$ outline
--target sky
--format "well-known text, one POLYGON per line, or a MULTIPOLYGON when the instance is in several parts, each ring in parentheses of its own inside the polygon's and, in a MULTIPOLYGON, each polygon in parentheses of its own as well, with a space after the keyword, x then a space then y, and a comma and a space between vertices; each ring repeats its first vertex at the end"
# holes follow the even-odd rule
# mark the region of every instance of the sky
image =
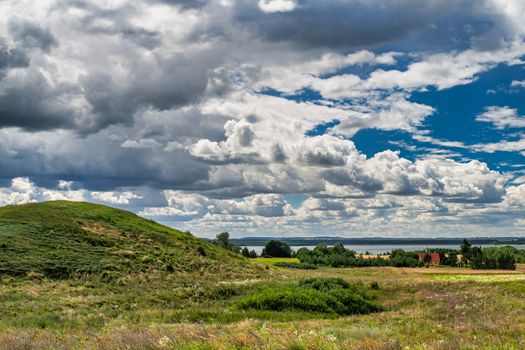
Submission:
POLYGON ((0 205, 62 199, 88 201, 122 208, 201 237, 211 237, 226 230, 234 237, 265 236, 426 237, 525 236, 525 0, 247 0, 5 0, 0 2, 0 205))

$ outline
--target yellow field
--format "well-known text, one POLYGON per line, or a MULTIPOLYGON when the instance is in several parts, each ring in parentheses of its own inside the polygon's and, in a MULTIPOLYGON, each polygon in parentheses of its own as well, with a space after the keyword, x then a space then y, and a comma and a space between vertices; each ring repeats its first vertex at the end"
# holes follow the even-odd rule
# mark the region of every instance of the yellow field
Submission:
POLYGON ((300 262, 299 259, 295 258, 256 258, 252 260, 254 261, 267 264, 269 265, 273 265, 276 263, 281 262, 298 263, 300 262))

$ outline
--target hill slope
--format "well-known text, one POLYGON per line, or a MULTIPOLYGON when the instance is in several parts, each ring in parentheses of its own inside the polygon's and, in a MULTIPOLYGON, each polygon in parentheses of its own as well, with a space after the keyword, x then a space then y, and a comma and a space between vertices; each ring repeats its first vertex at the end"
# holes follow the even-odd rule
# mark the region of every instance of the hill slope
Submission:
POLYGON ((61 279, 75 277, 84 278, 95 277, 110 280, 133 274, 168 274, 205 272, 211 274, 219 272, 223 275, 247 272, 254 269, 253 265, 237 255, 194 237, 190 234, 181 232, 140 217, 129 212, 105 206, 81 202, 54 201, 13 206, 0 207, 0 275, 20 276, 29 274, 61 279))

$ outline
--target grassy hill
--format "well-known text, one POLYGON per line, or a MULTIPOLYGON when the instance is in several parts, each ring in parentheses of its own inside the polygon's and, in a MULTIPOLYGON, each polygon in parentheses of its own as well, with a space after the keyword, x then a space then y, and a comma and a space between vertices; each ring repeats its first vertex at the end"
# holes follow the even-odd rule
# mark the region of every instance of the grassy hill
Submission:
POLYGON ((109 281, 130 275, 145 274, 151 275, 166 274, 183 274, 204 273, 208 275, 249 272, 254 266, 241 257, 193 236, 164 226, 126 211, 105 206, 81 202, 59 201, 46 202, 4 207, 0 208, 0 275, 21 276, 40 276, 57 279, 94 277, 109 281))

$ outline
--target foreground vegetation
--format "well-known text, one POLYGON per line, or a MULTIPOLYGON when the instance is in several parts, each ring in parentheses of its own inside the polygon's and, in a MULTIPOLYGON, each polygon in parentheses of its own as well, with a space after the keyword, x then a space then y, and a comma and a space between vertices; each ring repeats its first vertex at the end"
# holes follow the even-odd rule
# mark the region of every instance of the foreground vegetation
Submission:
POLYGON ((212 244, 122 211, 79 203, 52 202, 34 206, 0 208, 0 349, 319 349, 522 349, 525 343, 525 265, 518 265, 515 271, 475 270, 457 267, 401 268, 390 267, 334 268, 322 266, 312 270, 278 267, 277 263, 300 264, 298 259, 248 259, 212 244))
POLYGON ((515 272, 492 274, 486 272, 455 268, 425 268, 407 269, 386 267, 378 268, 340 269, 326 268, 311 271, 271 268, 268 275, 258 280, 231 280, 225 283, 200 280, 195 282, 188 280, 159 281, 154 278, 130 280, 127 285, 88 284, 68 281, 3 278, 0 291, 0 349, 56 348, 71 349, 319 349, 521 349, 525 341, 525 316, 522 311, 525 307, 525 268, 521 266, 515 272), (377 283, 376 300, 384 310, 378 313, 340 317, 335 314, 298 311, 243 310, 236 305, 242 299, 267 288, 299 283, 306 273, 312 277, 335 277, 366 286, 377 283))

